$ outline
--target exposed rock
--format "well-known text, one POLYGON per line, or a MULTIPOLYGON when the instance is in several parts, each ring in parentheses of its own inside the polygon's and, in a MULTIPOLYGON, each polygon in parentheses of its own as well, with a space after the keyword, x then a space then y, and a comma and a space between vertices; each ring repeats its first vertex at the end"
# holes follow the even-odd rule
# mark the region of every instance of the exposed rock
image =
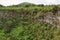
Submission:
POLYGON ((52 12, 47 12, 49 13, 45 13, 47 14, 43 16, 42 15, 38 17, 39 20, 37 21, 42 21, 46 23, 48 23, 58 28, 60 28, 60 12, 59 12, 54 15, 53 14, 52 12), (42 16, 42 17, 41 18, 41 16, 42 16))
MULTIPOLYGON (((1 25, 3 23, 3 19, 4 21, 7 17, 9 20, 13 20, 13 19, 18 16, 22 16, 24 20, 25 18, 26 20, 24 21, 36 22, 34 23, 38 22, 37 23, 40 21, 43 21, 44 22, 52 25, 58 28, 60 28, 60 12, 59 10, 56 14, 55 12, 55 16, 54 13, 50 12, 44 13, 35 19, 33 18, 35 17, 30 17, 33 15, 27 14, 27 15, 19 13, 21 14, 18 13, 20 12, 16 12, 15 10, 7 10, 9 11, 5 10, 0 10, 0 20, 1 18, 0 23, 1 25)), ((19 17, 18 19, 20 20, 19 17)), ((28 11, 27 13, 29 13, 28 11)))

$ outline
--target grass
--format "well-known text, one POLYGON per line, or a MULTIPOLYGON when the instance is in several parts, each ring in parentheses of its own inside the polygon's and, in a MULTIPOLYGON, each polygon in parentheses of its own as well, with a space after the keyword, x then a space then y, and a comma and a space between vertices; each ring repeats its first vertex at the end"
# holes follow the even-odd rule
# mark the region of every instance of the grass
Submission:
POLYGON ((42 6, 34 6, 34 7, 32 6, 31 7, 20 7, 19 5, 18 7, 11 6, 11 7, 0 7, 0 10, 2 10, 4 12, 8 14, 5 14, 5 17, 2 16, 0 20, 2 22, 2 24, 0 24, 0 40, 60 40, 60 30, 59 30, 55 27, 53 25, 47 23, 44 23, 44 22, 38 22, 38 23, 36 23, 34 22, 35 20, 33 19, 38 18, 43 12, 44 14, 48 12, 51 12, 53 9, 54 6, 47 6, 47 5, 42 7, 42 6), (14 10, 15 14, 13 14, 13 10, 14 10), (8 13, 4 11, 8 11, 8 13), (34 15, 34 13, 36 14, 34 15), (10 11, 10 10, 12 10, 10 11), (10 12, 12 12, 10 13, 10 12), (10 13, 10 14, 9 14, 10 13), (11 13, 12 13, 12 14, 11 13), (10 15, 11 14, 11 15, 10 15), (11 16, 12 15, 12 16, 11 16))

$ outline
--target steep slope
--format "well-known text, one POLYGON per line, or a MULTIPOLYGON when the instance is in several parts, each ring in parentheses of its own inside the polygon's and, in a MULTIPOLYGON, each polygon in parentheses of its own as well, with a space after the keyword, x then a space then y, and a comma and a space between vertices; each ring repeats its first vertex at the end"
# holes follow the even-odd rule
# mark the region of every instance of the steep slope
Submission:
POLYGON ((58 28, 60 27, 60 10, 58 10, 58 6, 56 10, 56 7, 52 9, 52 11, 45 12, 41 12, 41 10, 37 9, 36 8, 32 10, 33 9, 28 10, 26 9, 22 9, 22 8, 17 11, 18 10, 0 10, 0 19, 2 20, 0 22, 3 23, 1 22, 3 19, 3 21, 6 20, 14 20, 12 21, 16 20, 14 21, 19 20, 21 19, 19 18, 21 18, 27 22, 32 22, 37 23, 41 21, 44 21, 42 22, 50 24, 58 28), (15 18, 16 18, 16 19, 15 20, 15 18))
MULTIPOLYGON (((47 19, 51 17, 48 17, 48 18, 46 16, 45 19, 42 18, 40 19, 38 17, 42 15, 37 16, 37 14, 40 14, 40 13, 36 12, 37 10, 36 9, 34 11, 31 10, 31 11, 30 10, 29 11, 28 10, 20 9, 19 11, 16 11, 16 10, 0 10, 0 38, 1 40, 33 40, 34 39, 34 40, 40 40, 40 39, 43 40, 44 39, 44 40, 47 40, 47 39, 50 40, 50 39, 55 39, 55 36, 56 34, 54 33, 55 31, 54 30, 56 30, 56 28, 52 25, 51 24, 46 24, 47 22, 45 23, 45 22, 43 22, 43 20, 46 20, 46 17, 47 19), (38 19, 39 19, 39 21, 38 20, 36 21, 36 19, 35 16, 37 16, 38 19), (40 21, 41 19, 42 21, 40 21), (47 34, 49 34, 47 35, 47 34), (42 19, 43 19, 43 20, 42 19)), ((48 16, 48 15, 47 15, 48 16)), ((43 16, 44 17, 44 16, 43 16)), ((58 33, 58 32, 57 32, 58 33)), ((59 38, 58 38, 59 39, 59 38)))
POLYGON ((24 4, 21 9, 21 6, 17 7, 18 6, 14 7, 16 6, 1 7, 0 8, 0 40, 60 40, 60 29, 59 31, 60 27, 60 7, 59 6, 55 6, 51 5, 53 6, 48 5, 50 6, 45 5, 47 6, 41 6, 39 5, 37 6, 38 5, 34 6, 24 7, 23 8, 24 4))

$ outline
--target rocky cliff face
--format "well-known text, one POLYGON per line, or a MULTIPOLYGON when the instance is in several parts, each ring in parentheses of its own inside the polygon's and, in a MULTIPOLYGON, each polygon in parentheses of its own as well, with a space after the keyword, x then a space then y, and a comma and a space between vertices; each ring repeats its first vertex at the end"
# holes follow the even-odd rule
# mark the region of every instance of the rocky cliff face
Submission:
POLYGON ((58 12, 54 14, 55 13, 49 12, 48 12, 43 15, 42 15, 36 19, 38 19, 38 21, 42 21, 46 23, 50 24, 58 28, 60 28, 60 11, 58 11, 58 12))
MULTIPOLYGON (((45 13, 37 17, 36 19, 32 19, 31 15, 29 14, 29 11, 27 15, 27 12, 26 12, 26 15, 25 14, 23 14, 23 12, 20 13, 20 12, 17 12, 15 10, 0 10, 0 26, 2 24, 2 25, 5 25, 4 22, 10 20, 11 21, 11 23, 6 23, 6 25, 12 25, 13 22, 17 19, 17 21, 20 21, 21 20, 21 16, 25 20, 26 19, 26 21, 29 20, 31 21, 31 19, 36 22, 35 20, 37 20, 38 22, 43 21, 44 23, 47 23, 50 24, 58 28, 60 28, 60 11, 58 11, 57 13, 54 14, 54 13, 50 12, 45 13), (26 18, 25 18, 26 17, 26 18), (25 18, 25 19, 24 18, 25 18)), ((38 13, 37 13, 38 14, 38 13)))

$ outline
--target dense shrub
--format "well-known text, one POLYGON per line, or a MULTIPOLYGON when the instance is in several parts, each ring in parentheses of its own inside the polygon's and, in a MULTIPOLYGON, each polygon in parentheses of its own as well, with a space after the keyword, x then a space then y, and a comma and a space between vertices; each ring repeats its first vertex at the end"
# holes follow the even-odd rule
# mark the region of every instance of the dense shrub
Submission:
POLYGON ((0 7, 3 7, 3 5, 0 5, 0 7))
POLYGON ((55 16, 56 13, 58 13, 58 6, 54 6, 53 10, 52 8, 52 12, 55 16))

